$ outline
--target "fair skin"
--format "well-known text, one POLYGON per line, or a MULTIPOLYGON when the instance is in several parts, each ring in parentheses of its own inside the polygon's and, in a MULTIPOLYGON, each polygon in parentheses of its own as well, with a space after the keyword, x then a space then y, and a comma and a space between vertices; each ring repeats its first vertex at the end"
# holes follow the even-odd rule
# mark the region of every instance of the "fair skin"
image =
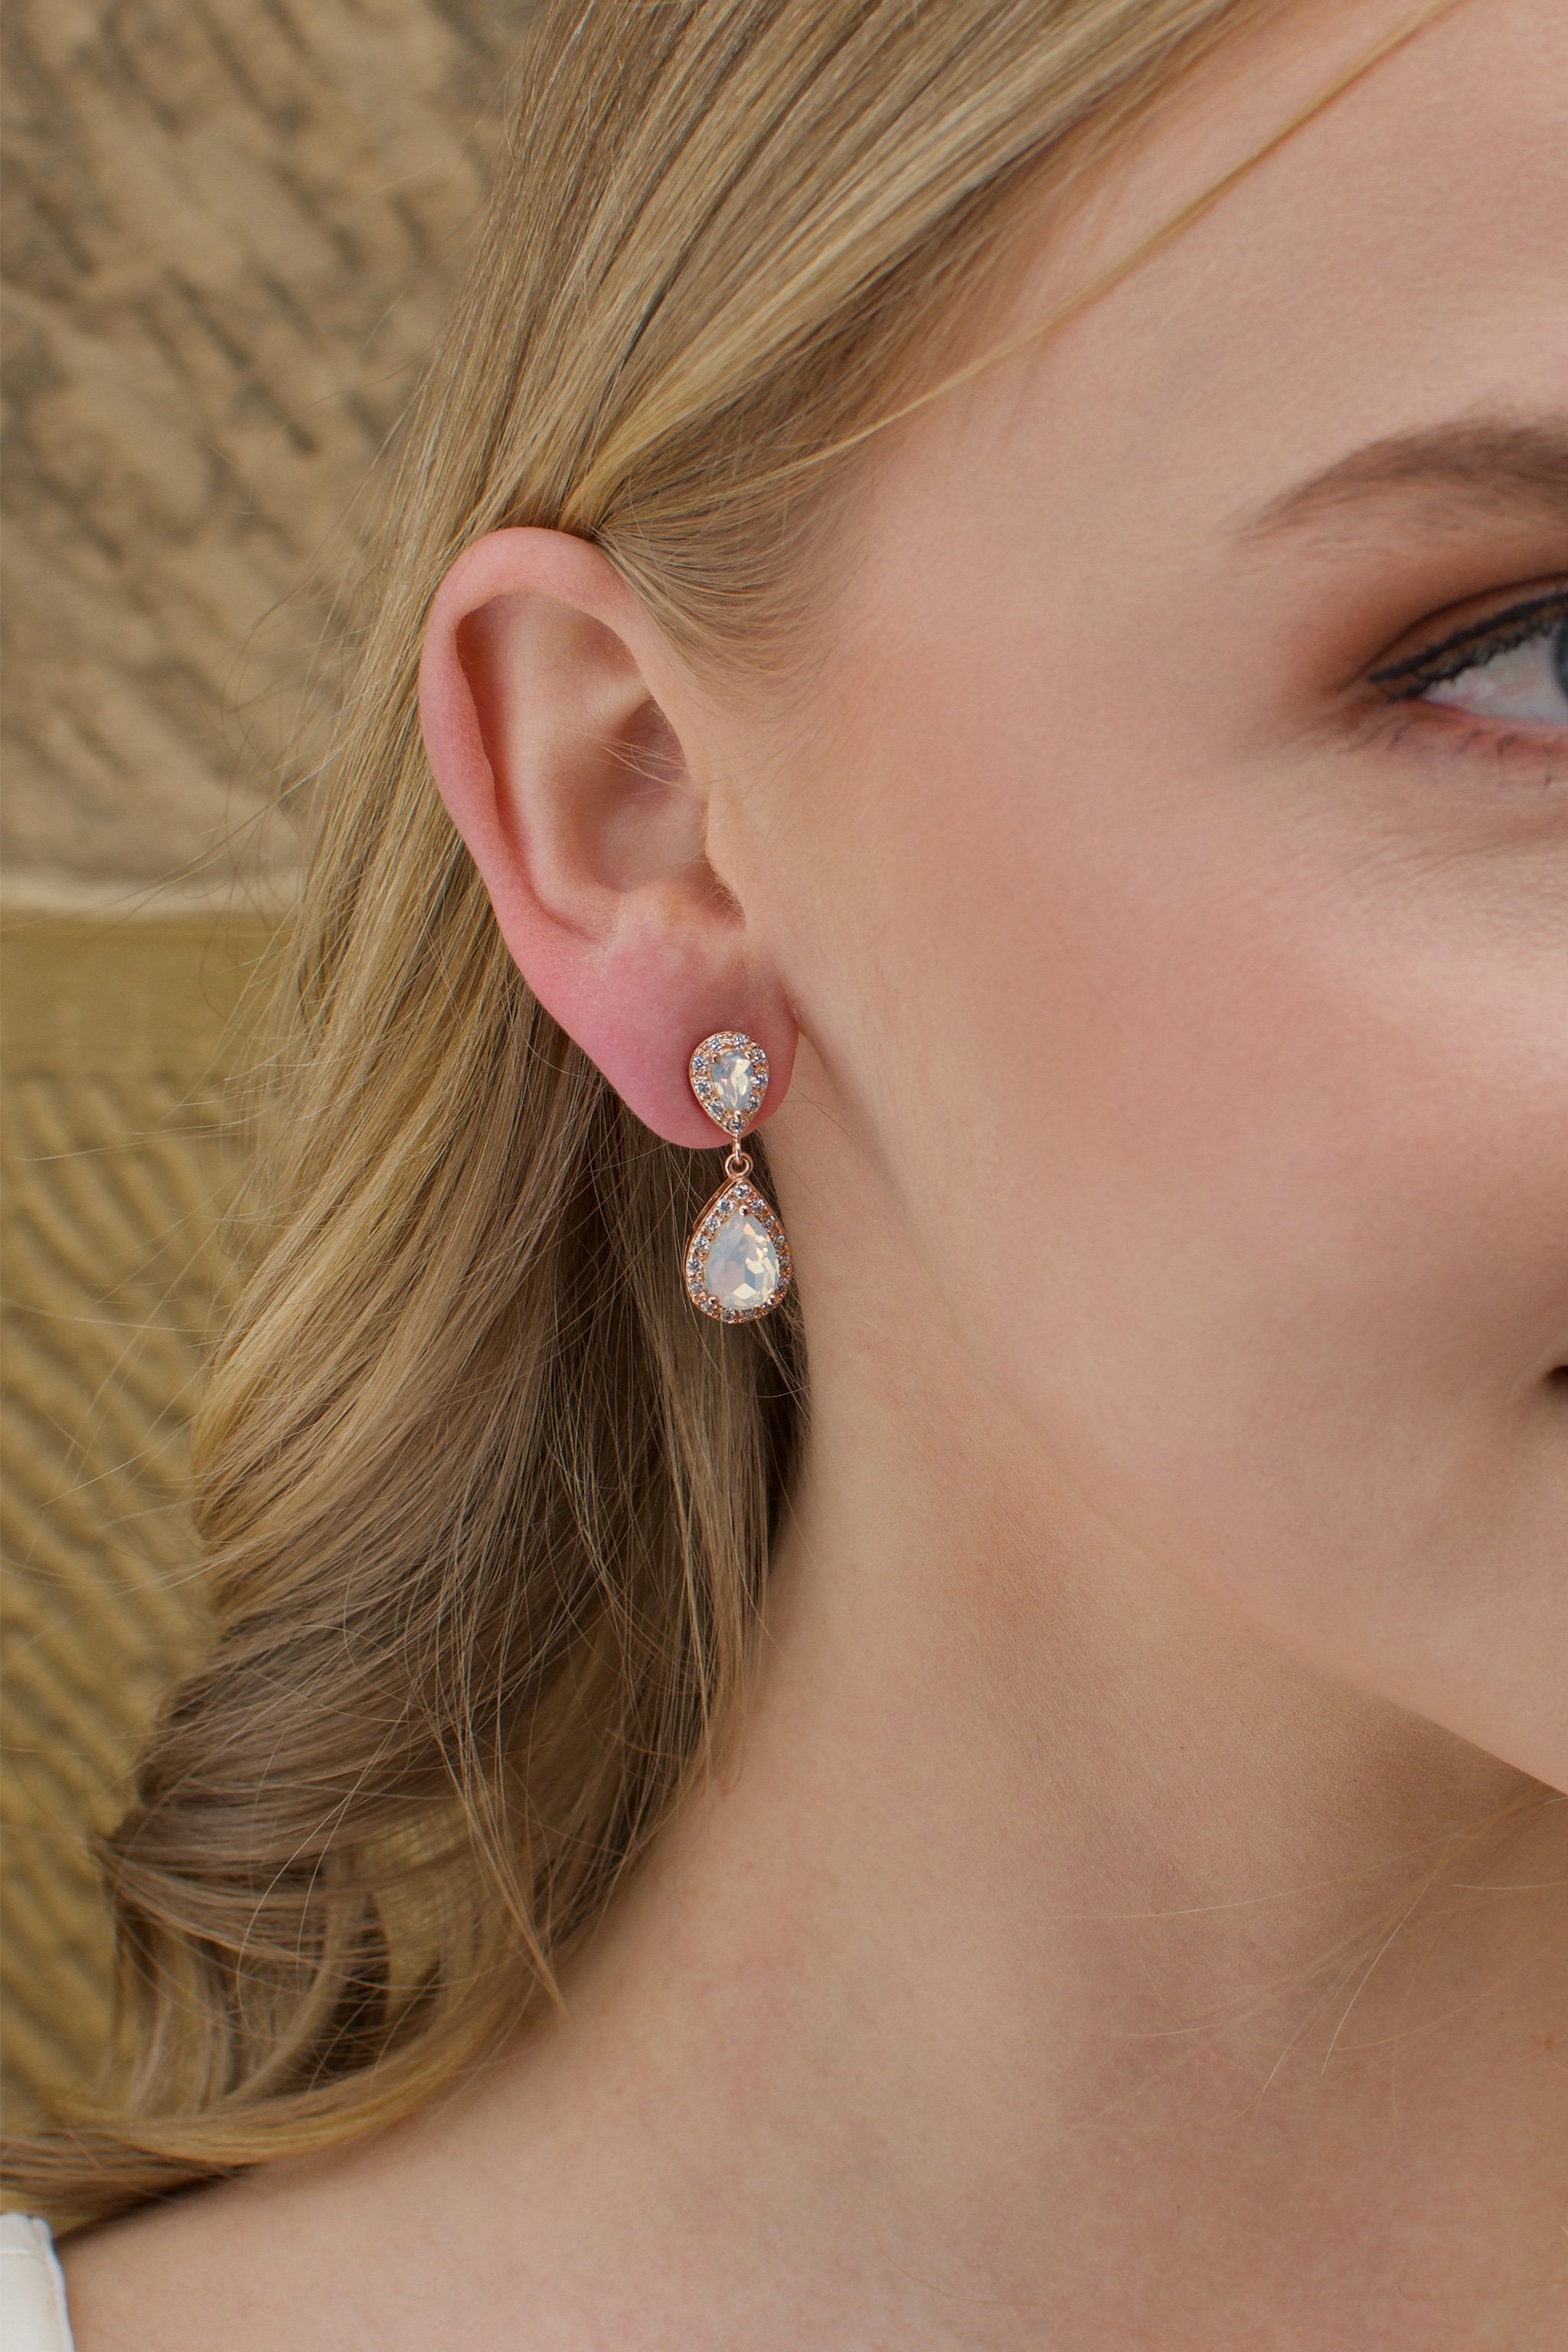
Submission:
MULTIPOLYGON (((1568 2324, 1564 1946, 1568 1755, 1568 704, 1549 602, 1442 681, 1367 678, 1568 583, 1568 19, 1554 0, 1470 0, 1378 69, 1092 310, 873 446, 846 518, 808 687, 729 684, 683 659, 596 551, 542 531, 498 533, 457 564, 432 614, 424 705, 433 764, 527 978, 648 1124, 680 1143, 713 1140, 684 1087, 689 1046, 720 1024, 760 1037, 773 1064, 767 1145, 806 1315, 815 1417, 742 1734, 566 1974, 567 2011, 438 2107, 346 2155, 273 2168, 87 2240, 68 2260, 80 2352, 460 2345, 468 2352, 1407 2352, 1556 2346, 1568 2324)), ((1217 98, 1194 89, 1072 234, 1032 258, 1011 299, 1018 324, 1214 176, 1346 54, 1340 11, 1256 43, 1217 98)), ((1353 10, 1352 47, 1401 12, 1353 10)))

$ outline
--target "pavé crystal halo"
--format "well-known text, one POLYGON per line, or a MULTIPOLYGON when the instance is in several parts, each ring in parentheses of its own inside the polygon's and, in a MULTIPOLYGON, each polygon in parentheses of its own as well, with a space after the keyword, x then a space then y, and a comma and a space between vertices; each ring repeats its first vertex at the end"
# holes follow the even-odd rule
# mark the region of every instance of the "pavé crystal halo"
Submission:
POLYGON ((742 1033, 724 1032, 707 1036, 691 1053, 689 1068, 692 1090, 707 1116, 737 1140, 759 1114, 768 1084, 768 1063, 764 1049, 742 1033))
POLYGON ((775 1211, 750 1179, 752 1163, 739 1139, 759 1114, 769 1081, 765 1051, 742 1032, 721 1032, 703 1039, 689 1056, 689 1074, 694 1095, 704 1112, 731 1140, 724 1165, 726 1180, 700 1212, 688 1242, 684 1272, 689 1297, 700 1312, 727 1324, 756 1319, 776 1307, 790 1284, 792 1269, 787 1242, 775 1211))

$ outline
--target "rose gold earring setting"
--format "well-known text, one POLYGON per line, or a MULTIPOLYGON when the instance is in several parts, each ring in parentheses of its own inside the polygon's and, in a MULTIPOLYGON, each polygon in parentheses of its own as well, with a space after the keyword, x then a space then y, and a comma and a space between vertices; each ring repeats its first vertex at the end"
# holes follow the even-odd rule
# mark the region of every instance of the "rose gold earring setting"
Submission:
POLYGON ((768 1062, 763 1049, 742 1033, 724 1032, 707 1036, 690 1054, 689 1079, 702 1111, 731 1139, 724 1165, 725 1181, 707 1202, 691 1230, 685 1258, 685 1281, 690 1301, 705 1315, 727 1324, 759 1319, 781 1302, 793 1276, 788 1244, 776 1212, 750 1180, 752 1162, 739 1140, 759 1114, 768 1084, 768 1062))

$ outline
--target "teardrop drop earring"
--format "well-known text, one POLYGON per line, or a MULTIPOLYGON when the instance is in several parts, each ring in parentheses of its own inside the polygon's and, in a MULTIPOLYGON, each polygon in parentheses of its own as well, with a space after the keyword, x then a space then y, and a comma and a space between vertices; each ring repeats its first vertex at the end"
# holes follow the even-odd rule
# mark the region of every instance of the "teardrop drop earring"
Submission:
POLYGON ((695 1097, 705 1114, 731 1139, 724 1167, 725 1181, 709 1200, 693 1226, 685 1255, 685 1279, 689 1298, 701 1312, 726 1324, 756 1319, 771 1312, 781 1301, 793 1276, 788 1244, 776 1212, 750 1180, 752 1162, 739 1140, 759 1114, 768 1084, 768 1062, 763 1049, 742 1033, 725 1032, 705 1037, 689 1056, 689 1076, 695 1097))

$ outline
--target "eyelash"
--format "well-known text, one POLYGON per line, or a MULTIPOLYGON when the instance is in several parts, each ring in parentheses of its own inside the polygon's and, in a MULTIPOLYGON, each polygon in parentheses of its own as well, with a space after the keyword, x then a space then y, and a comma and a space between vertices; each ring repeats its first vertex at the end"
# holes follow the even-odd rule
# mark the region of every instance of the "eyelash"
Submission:
POLYGON ((1563 736, 1517 729, 1423 701, 1434 688, 1531 639, 1544 629, 1568 621, 1568 586, 1532 596, 1456 632, 1415 654, 1364 674, 1366 683, 1375 689, 1386 721, 1394 720, 1387 748, 1421 737, 1429 750, 1438 747, 1463 760, 1487 759, 1500 775, 1506 769, 1534 787, 1568 780, 1560 774, 1563 736))
POLYGON ((1530 641, 1548 625, 1568 621, 1568 589, 1559 589, 1509 608, 1403 660, 1368 673, 1368 683, 1384 689, 1387 701, 1410 702, 1469 669, 1530 641))

